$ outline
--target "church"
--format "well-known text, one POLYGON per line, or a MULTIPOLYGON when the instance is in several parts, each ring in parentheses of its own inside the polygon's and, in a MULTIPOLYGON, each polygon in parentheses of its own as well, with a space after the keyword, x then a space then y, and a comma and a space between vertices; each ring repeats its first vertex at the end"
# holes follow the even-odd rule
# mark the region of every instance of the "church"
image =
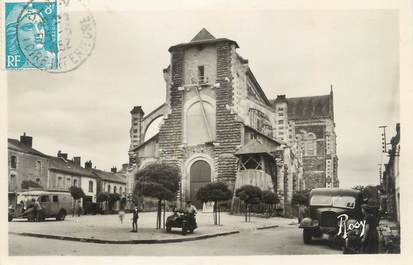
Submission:
POLYGON ((237 53, 238 45, 236 41, 225 38, 216 38, 204 28, 189 42, 178 44, 170 47, 171 61, 163 71, 166 87, 166 99, 164 104, 146 114, 141 106, 135 106, 131 111, 131 120, 129 158, 129 190, 133 190, 133 174, 150 163, 161 161, 177 165, 181 170, 181 188, 178 196, 183 200, 189 199, 195 202, 195 195, 199 187, 215 181, 225 182, 234 191, 243 185, 248 184, 276 192, 281 200, 280 207, 284 209, 284 214, 289 215, 292 196, 296 191, 318 187, 338 187, 336 145, 335 140, 333 108, 333 92, 324 96, 301 98, 287 98, 283 94, 274 99, 269 100, 251 70, 248 61, 237 53), (148 129, 154 125, 159 126, 159 131, 151 137, 146 137, 148 129))

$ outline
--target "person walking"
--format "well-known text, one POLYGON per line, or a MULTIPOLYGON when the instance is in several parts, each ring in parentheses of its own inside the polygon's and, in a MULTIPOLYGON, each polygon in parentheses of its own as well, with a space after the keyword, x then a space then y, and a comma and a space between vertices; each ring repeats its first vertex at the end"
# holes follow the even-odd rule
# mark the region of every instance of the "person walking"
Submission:
POLYGON ((137 222, 138 222, 139 214, 138 207, 136 203, 134 206, 134 209, 132 211, 132 230, 129 232, 139 232, 137 231, 138 227, 137 222))
POLYGON ((78 214, 78 217, 80 217, 82 209, 81 205, 81 201, 79 199, 77 202, 77 206, 78 212, 77 210, 78 214))
POLYGON ((118 214, 121 224, 123 224, 123 219, 125 214, 124 205, 121 200, 119 204, 119 209, 118 214))
POLYGON ((35 200, 34 203, 34 211, 35 221, 38 222, 40 221, 40 215, 42 208, 38 200, 35 200))

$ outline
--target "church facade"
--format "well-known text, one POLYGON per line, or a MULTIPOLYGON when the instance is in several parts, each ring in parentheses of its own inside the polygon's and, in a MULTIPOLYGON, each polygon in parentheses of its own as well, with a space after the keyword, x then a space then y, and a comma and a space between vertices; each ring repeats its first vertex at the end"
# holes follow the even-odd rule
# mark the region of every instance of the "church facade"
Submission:
MULTIPOLYGON (((302 126, 300 119, 289 121, 286 114, 283 118, 276 113, 283 103, 268 99, 251 70, 247 61, 237 53, 238 44, 234 41, 226 38, 216 38, 203 28, 189 43, 183 43, 170 47, 171 59, 170 64, 163 71, 166 87, 166 102, 146 115, 140 106, 135 106, 131 111, 131 120, 129 158, 129 174, 132 179, 135 172, 147 164, 159 161, 176 165, 181 169, 181 186, 179 197, 184 200, 188 199, 195 200, 196 191, 205 184, 216 181, 226 182, 234 191, 245 184, 257 185, 263 190, 272 190, 280 195, 282 208, 290 204, 293 192, 303 189, 309 183, 305 179, 305 168, 306 162, 300 137, 284 138, 280 137, 280 122, 294 126, 302 126), (150 138, 145 137, 149 128, 159 120, 159 132, 150 138)), ((296 129, 297 135, 301 133, 302 129, 296 129)), ((133 186, 133 180, 128 183, 133 186)))

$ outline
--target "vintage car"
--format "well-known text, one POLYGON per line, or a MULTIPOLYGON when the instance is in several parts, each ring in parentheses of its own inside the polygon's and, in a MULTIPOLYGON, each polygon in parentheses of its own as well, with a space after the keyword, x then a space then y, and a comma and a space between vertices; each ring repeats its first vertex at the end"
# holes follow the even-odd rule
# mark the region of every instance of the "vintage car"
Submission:
POLYGON ((35 220, 33 199, 39 202, 41 209, 39 213, 40 220, 52 217, 57 219, 55 220, 64 220, 66 216, 71 210, 73 203, 72 197, 69 193, 65 192, 43 191, 25 191, 17 194, 17 204, 10 206, 8 210, 8 221, 11 221, 15 218, 21 218, 28 219, 30 222, 35 220))
POLYGON ((327 188, 318 188, 311 191, 309 197, 309 216, 306 216, 300 223, 299 227, 303 229, 303 240, 305 244, 311 244, 313 237, 321 238, 323 234, 329 235, 329 238, 335 240, 336 242, 340 242, 342 238, 338 235, 339 221, 338 216, 345 213, 349 219, 362 220, 362 213, 361 206, 363 201, 361 192, 357 190, 351 189, 327 188))

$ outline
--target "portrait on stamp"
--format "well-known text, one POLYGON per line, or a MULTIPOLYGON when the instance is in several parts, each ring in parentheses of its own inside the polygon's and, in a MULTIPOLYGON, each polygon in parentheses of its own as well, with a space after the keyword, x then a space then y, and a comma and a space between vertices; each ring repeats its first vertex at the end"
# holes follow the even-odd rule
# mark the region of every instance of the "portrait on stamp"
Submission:
POLYGON ((57 14, 57 7, 55 1, 39 2, 5 2, 6 24, 5 37, 6 43, 5 47, 6 69, 19 69, 36 68, 44 70, 47 69, 56 69, 58 60, 57 37, 57 26, 56 22, 57 14))

